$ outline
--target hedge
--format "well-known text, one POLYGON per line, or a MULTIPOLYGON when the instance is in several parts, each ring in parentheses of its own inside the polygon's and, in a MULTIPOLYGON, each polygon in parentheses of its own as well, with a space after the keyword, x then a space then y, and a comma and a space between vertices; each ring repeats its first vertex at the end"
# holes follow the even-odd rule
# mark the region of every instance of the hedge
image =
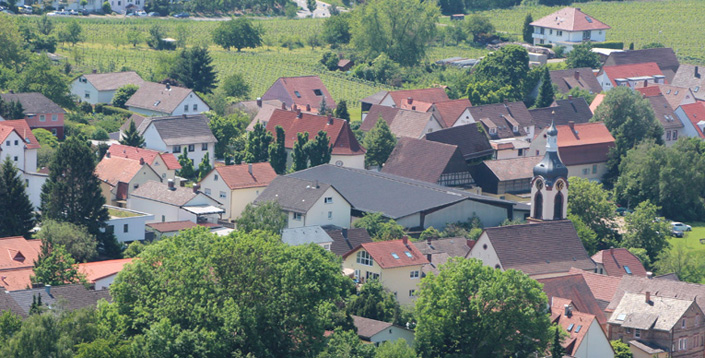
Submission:
POLYGON ((620 50, 624 48, 624 44, 623 42, 615 41, 606 41, 604 42, 592 43, 592 47, 597 48, 617 49, 621 49, 620 50))

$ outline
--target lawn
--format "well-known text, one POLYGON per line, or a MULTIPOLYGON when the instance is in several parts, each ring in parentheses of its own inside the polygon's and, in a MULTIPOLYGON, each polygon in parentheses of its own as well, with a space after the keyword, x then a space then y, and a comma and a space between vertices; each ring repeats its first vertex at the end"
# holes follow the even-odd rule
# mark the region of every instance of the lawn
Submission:
POLYGON ((700 255, 700 254, 705 255, 705 244, 700 244, 700 239, 705 239, 705 222, 689 222, 685 224, 692 225, 692 231, 686 232, 683 238, 670 237, 669 241, 672 245, 677 244, 684 244, 688 251, 695 252, 700 255))

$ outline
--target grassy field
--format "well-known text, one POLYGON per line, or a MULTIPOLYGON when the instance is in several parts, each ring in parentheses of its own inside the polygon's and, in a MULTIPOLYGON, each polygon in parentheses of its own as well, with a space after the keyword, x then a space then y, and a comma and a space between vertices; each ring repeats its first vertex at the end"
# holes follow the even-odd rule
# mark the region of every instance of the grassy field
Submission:
POLYGON ((700 244, 700 239, 705 239, 705 222, 688 222, 687 224, 692 226, 692 231, 686 232, 683 238, 670 237, 669 241, 672 245, 679 244, 683 244, 688 251, 695 252, 699 254, 705 255, 705 244, 700 244))

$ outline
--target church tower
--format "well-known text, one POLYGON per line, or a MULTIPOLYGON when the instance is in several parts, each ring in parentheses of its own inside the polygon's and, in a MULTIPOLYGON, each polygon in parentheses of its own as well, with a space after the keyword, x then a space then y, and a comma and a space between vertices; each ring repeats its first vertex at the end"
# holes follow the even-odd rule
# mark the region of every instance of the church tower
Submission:
POLYGON ((531 218, 540 221, 561 220, 567 218, 568 181, 567 183, 568 170, 562 162, 559 156, 557 142, 557 136, 558 132, 553 122, 546 133, 547 137, 546 151, 543 159, 534 167, 533 172, 534 176, 532 180, 531 193, 531 218))

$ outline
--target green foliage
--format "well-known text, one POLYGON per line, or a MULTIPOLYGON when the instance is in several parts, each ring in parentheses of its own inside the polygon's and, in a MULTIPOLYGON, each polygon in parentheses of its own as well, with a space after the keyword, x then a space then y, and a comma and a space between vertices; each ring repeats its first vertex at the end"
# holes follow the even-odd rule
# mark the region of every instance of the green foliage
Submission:
POLYGON ((286 226, 288 218, 277 202, 266 202, 258 205, 247 204, 240 216, 236 221, 238 231, 249 233, 256 231, 268 232, 275 235, 279 235, 286 226))
POLYGON ((5 310, 0 317, 0 338, 2 342, 6 342, 18 331, 19 331, 22 325, 22 318, 17 315, 9 310, 5 310))
POLYGON ((610 244, 614 237, 614 227, 613 223, 615 214, 616 206, 609 199, 609 194, 600 183, 577 177, 569 177, 570 194, 568 197, 568 215, 574 218, 578 218, 587 228, 582 228, 580 223, 573 222, 577 229, 579 226, 583 235, 581 238, 586 247, 591 254, 603 249, 609 248, 610 244), (597 241, 592 242, 593 232, 597 241))
POLYGON ((62 245, 52 245, 43 240, 42 250, 37 260, 34 265, 34 274, 31 278, 32 282, 37 283, 48 284, 53 286, 57 286, 67 284, 85 283, 85 276, 78 271, 78 266, 75 261, 62 245))
POLYGON ((221 22, 217 28, 213 32, 213 42, 227 50, 235 47, 239 53, 244 48, 255 48, 261 46, 264 33, 263 28, 254 24, 251 20, 245 17, 239 18, 221 22))
POLYGON ((349 122, 350 120, 350 115, 347 108, 347 101, 345 100, 340 100, 338 103, 336 108, 334 112, 334 117, 337 118, 343 119, 349 122))
POLYGON ((156 50, 160 50, 164 49, 164 42, 161 40, 166 37, 165 30, 158 24, 153 24, 149 29, 149 35, 146 41, 148 46, 156 50))
POLYGON ((531 13, 527 13, 526 18, 525 16, 522 32, 522 38, 524 42, 531 44, 533 44, 533 37, 532 35, 534 31, 534 29, 532 25, 530 25, 533 20, 531 13))
POLYGON ((208 125, 217 140, 215 147, 215 157, 221 159, 227 156, 233 156, 238 149, 236 144, 237 138, 241 136, 249 122, 249 117, 241 112, 237 111, 227 116, 220 116, 210 112, 205 113, 209 120, 208 125))
POLYGON ((631 248, 636 247, 645 249, 648 256, 651 262, 655 262, 659 254, 669 246, 667 236, 670 231, 669 224, 663 219, 658 217, 658 210, 661 209, 647 200, 642 202, 635 208, 633 213, 629 214, 625 217, 625 233, 623 237, 622 245, 627 248, 631 248))
POLYGON ((308 143, 306 148, 311 167, 329 163, 331 159, 332 148, 333 149, 326 131, 320 130, 314 139, 308 143))
POLYGON ((66 222, 59 222, 52 220, 45 220, 42 224, 41 229, 37 235, 37 238, 42 240, 43 245, 57 246, 62 246, 71 256, 77 262, 85 262, 93 259, 98 255, 97 248, 98 243, 96 238, 88 232, 86 228, 82 227, 66 222))
POLYGON ((342 13, 338 15, 331 16, 323 22, 322 37, 324 41, 334 47, 344 45, 349 43, 351 39, 351 15, 348 13, 342 13))
POLYGON ((39 92, 59 105, 65 108, 72 108, 74 104, 69 91, 69 78, 61 72, 57 66, 53 66, 47 56, 41 55, 33 55, 16 80, 10 86, 17 92, 39 92))
POLYGON ((102 5, 102 12, 105 14, 111 14, 112 12, 112 8, 109 1, 104 1, 102 5))
POLYGON ((363 144, 367 151, 365 157, 365 166, 376 166, 381 167, 386 161, 396 145, 396 138, 391 132, 386 122, 380 116, 375 125, 365 136, 363 144))
POLYGON ((531 88, 524 88, 524 83, 527 79, 529 58, 528 53, 524 48, 518 45, 508 45, 487 56, 475 66, 470 82, 467 86, 467 95, 473 105, 496 103, 506 100, 511 101, 521 100, 524 96, 524 92, 529 92, 533 90, 533 86, 526 86, 531 88))
POLYGON ((371 64, 363 63, 358 65, 353 68, 352 73, 356 77, 370 81, 374 81, 391 85, 400 85, 402 73, 399 64, 390 59, 387 55, 383 53, 373 60, 371 64))
POLYGON ((644 266, 647 270, 649 270, 653 267, 650 258, 649 258, 645 249, 633 247, 634 248, 630 248, 627 250, 639 259, 639 260, 644 266))
POLYGON ((25 48, 24 41, 19 31, 16 20, 9 15, 2 13, 4 14, 0 14, 0 41, 3 45, 0 48, 0 67, 4 67, 12 70, 19 71, 20 65, 23 64, 29 55, 25 48))
POLYGON ((597 94, 595 93, 590 93, 590 91, 583 89, 579 87, 575 87, 570 89, 567 94, 560 93, 557 88, 554 88, 554 92, 556 95, 556 99, 568 99, 569 95, 576 99, 581 97, 585 99, 588 104, 591 104, 597 94))
POLYGON ((477 106, 487 104, 500 103, 506 101, 514 101, 519 99, 515 90, 509 85, 502 86, 498 83, 490 80, 484 81, 475 81, 468 84, 467 93, 468 98, 473 105, 477 106))
POLYGON ((124 132, 123 136, 120 140, 120 144, 135 147, 141 147, 144 145, 145 141, 144 137, 139 133, 136 127, 134 120, 130 120, 130 124, 127 130, 124 132))
POLYGON ((394 61, 405 66, 414 65, 425 57, 428 43, 434 38, 437 20, 440 13, 438 6, 433 2, 421 2, 417 0, 373 0, 368 2, 363 6, 356 7, 353 11, 352 42, 357 50, 369 58, 375 58, 384 52, 394 61))
POLYGON ((133 47, 135 47, 139 44, 143 42, 144 40, 142 32, 139 31, 135 29, 131 30, 126 33, 126 39, 128 43, 133 45, 133 47))
POLYGON ((598 251, 598 247, 604 247, 604 242, 600 242, 598 239, 598 236, 595 231, 590 228, 587 224, 582 221, 581 217, 573 214, 569 213, 567 217, 573 224, 578 236, 589 255, 593 255, 598 251))
POLYGON ((202 180, 205 176, 211 172, 213 168, 212 167, 210 163, 209 154, 210 153, 206 152, 203 157, 198 167, 198 174, 197 176, 199 180, 202 180))
POLYGON ((140 253, 144 251, 146 247, 146 245, 139 241, 133 241, 133 242, 129 244, 123 253, 123 257, 128 258, 132 258, 137 257, 140 253))
POLYGON ((551 80, 548 68, 544 67, 542 71, 541 84, 539 88, 539 91, 535 106, 538 108, 542 108, 550 106, 554 102, 554 97, 553 84, 551 80))
POLYGON ((356 295, 351 297, 347 305, 347 310, 349 314, 392 323, 397 322, 397 318, 399 318, 401 310, 398 302, 394 294, 383 287, 381 283, 377 280, 369 280, 362 285, 356 295))
POLYGON ((648 43, 642 46, 642 50, 643 49, 662 48, 667 47, 662 44, 658 42, 650 42, 652 43, 648 43))
POLYGON ((601 42, 591 43, 592 47, 596 48, 600 48, 617 49, 622 50, 624 47, 624 43, 619 41, 603 41, 605 42, 601 42))
POLYGON ((376 351, 375 358, 416 358, 417 356, 413 348, 403 339, 398 339, 395 341, 386 341, 379 345, 376 351))
POLYGON ((610 343, 615 353, 614 357, 617 358, 633 358, 633 354, 631 352, 629 345, 625 343, 620 340, 611 340, 610 343))
POLYGON ((421 287, 416 304, 417 325, 415 345, 421 357, 497 357, 513 355, 524 356, 546 350, 550 337, 550 320, 546 312, 547 299, 538 283, 519 271, 513 270, 503 271, 484 266, 481 261, 473 259, 452 258, 442 266, 438 275, 429 275, 422 279, 421 287))
POLYGON ((85 40, 85 37, 82 32, 82 28, 78 21, 71 21, 65 28, 63 31, 59 32, 59 40, 63 42, 69 42, 73 46, 77 43, 85 40))
POLYGON ((288 19, 293 19, 297 17, 298 7, 295 2, 289 2, 285 5, 284 9, 285 15, 288 19))
POLYGON ((107 209, 103 206, 105 202, 100 185, 100 180, 94 175, 95 165, 95 156, 89 145, 83 140, 77 137, 69 137, 57 150, 49 166, 49 177, 42 188, 41 197, 41 204, 42 220, 50 219, 62 222, 68 222, 86 228, 88 232, 98 238, 99 244, 99 252, 108 256, 115 256, 119 255, 117 243, 113 235, 104 233, 100 230, 109 218, 107 209))
POLYGON ((564 350, 562 346, 562 340, 561 333, 562 329, 559 325, 555 325, 551 328, 554 332, 553 340, 551 346, 551 358, 563 358, 564 354, 564 350))
POLYGON ((469 15, 465 20, 463 25, 467 35, 472 37, 472 42, 483 42, 482 39, 487 37, 496 31, 490 20, 487 16, 481 15, 469 15))
POLYGON ((115 93, 112 99, 113 106, 121 108, 126 108, 125 104, 139 88, 138 86, 132 84, 128 84, 119 88, 115 93))
POLYGON ((268 161, 269 157, 268 149, 273 139, 272 134, 266 130, 264 125, 258 122, 254 127, 253 131, 252 131, 247 134, 247 143, 245 149, 245 160, 249 163, 256 163, 268 161))
POLYGON ((324 53, 320 61, 328 70, 333 71, 337 70, 339 60, 338 57, 335 53, 331 52, 328 52, 324 53))
POLYGON ((396 240, 400 239, 405 236, 404 228, 393 220, 383 222, 380 225, 376 236, 372 238, 376 241, 385 241, 396 240))
POLYGON ((227 96, 236 98, 240 99, 247 98, 250 94, 250 87, 244 78, 240 73, 233 73, 224 79, 221 84, 221 88, 227 96))
POLYGON ((33 213, 34 209, 26 191, 25 184, 19 174, 19 172, 8 155, 0 166, 0 237, 19 236, 23 236, 27 238, 31 238, 30 230, 34 228, 35 221, 33 213))
POLYGON ((585 43, 573 46, 573 50, 570 51, 567 55, 565 63, 567 64, 568 68, 581 68, 585 67, 594 68, 599 68, 601 65, 600 56, 596 53, 591 51, 592 46, 590 42, 585 42, 585 43))
POLYGON ((398 224, 392 219, 384 217, 382 213, 366 213, 363 217, 353 223, 353 227, 366 229, 369 235, 376 241, 385 241, 399 239, 405 234, 402 226, 398 224))
POLYGON ((294 144, 292 151, 292 171, 299 171, 308 168, 309 162, 308 152, 307 147, 309 140, 309 135, 307 131, 303 133, 297 133, 297 140, 294 144))
POLYGON ((51 34, 55 27, 53 22, 46 14, 41 16, 39 21, 37 23, 37 29, 40 34, 45 35, 47 36, 51 34))
POLYGON ((340 357, 353 358, 375 358, 375 346, 368 344, 364 344, 353 330, 343 330, 338 327, 329 338, 328 343, 324 351, 319 354, 316 358, 336 358, 340 357))
POLYGON ((207 48, 203 47, 192 47, 194 48, 184 49, 180 52, 176 62, 169 73, 169 77, 173 78, 186 87, 202 93, 210 93, 216 86, 217 81, 216 72, 212 63, 212 59, 207 48))
POLYGON ((442 236, 441 232, 440 232, 432 226, 430 226, 421 233, 419 237, 419 240, 427 240, 440 238, 442 236))
POLYGON ((705 267, 703 254, 699 252, 689 251, 683 242, 677 242, 668 249, 662 251, 655 262, 655 266, 658 274, 662 274, 675 273, 681 281, 695 283, 701 283, 705 277, 705 267))
POLYGON ((312 13, 316 10, 317 6, 317 4, 316 0, 307 0, 306 3, 308 10, 312 13))
POLYGON ((194 161, 188 157, 188 150, 187 146, 184 146, 181 154, 177 158, 180 165, 181 169, 177 171, 177 175, 184 178, 191 180, 196 179, 197 174, 194 165, 194 161))
POLYGON ((276 126, 275 130, 276 132, 276 140, 270 144, 269 149, 269 160, 270 164, 274 170, 278 175, 282 175, 286 173, 286 168, 287 154, 285 146, 285 133, 284 129, 280 126, 276 126))

